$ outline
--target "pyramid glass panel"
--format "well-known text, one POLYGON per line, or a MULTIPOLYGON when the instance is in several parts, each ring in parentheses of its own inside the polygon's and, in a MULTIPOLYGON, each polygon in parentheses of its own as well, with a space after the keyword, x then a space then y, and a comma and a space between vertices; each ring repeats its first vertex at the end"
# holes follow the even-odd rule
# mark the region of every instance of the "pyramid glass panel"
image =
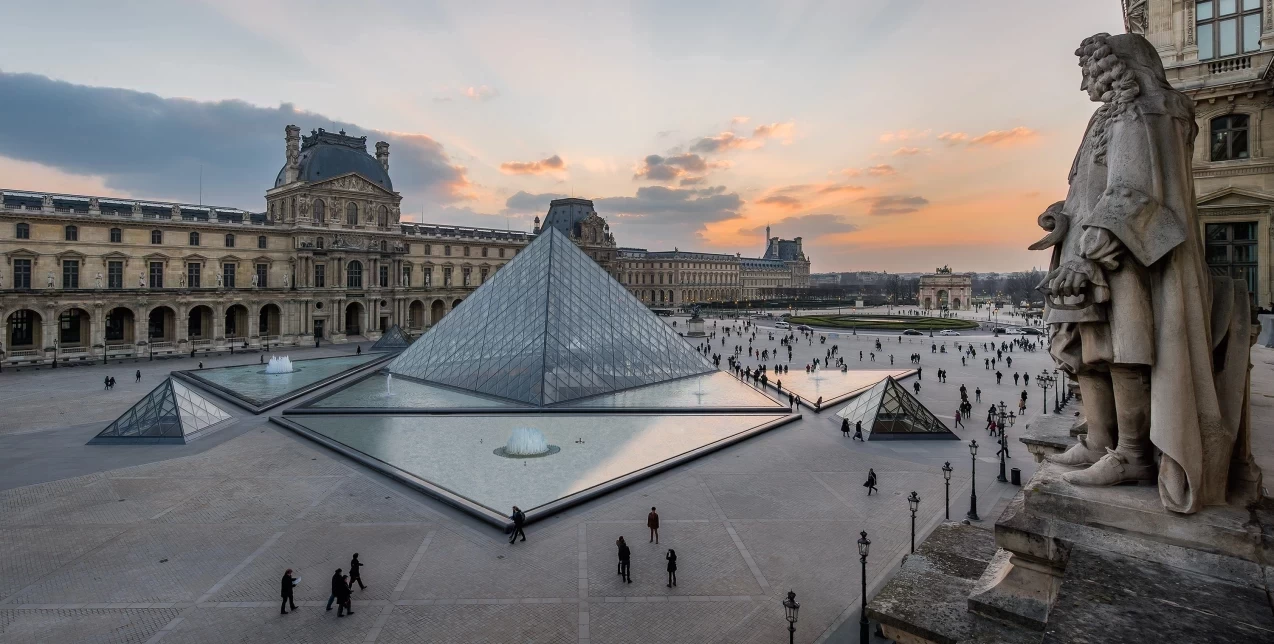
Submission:
POLYGON ((715 367, 555 228, 549 227, 483 286, 390 364, 391 373, 539 406, 548 405, 714 371, 715 367))
POLYGON ((369 351, 394 351, 404 349, 410 345, 411 341, 402 330, 399 326, 395 324, 386 331, 372 346, 369 351))
POLYGON ((199 434, 233 418, 232 416, 200 394, 172 378, 168 378, 97 435, 90 443, 123 442, 188 442, 199 434))
POLYGON ((861 421, 865 439, 889 439, 926 438, 959 439, 941 421, 917 400, 901 385, 891 377, 887 377, 866 391, 853 398, 847 406, 836 414, 847 421, 852 428, 861 421))

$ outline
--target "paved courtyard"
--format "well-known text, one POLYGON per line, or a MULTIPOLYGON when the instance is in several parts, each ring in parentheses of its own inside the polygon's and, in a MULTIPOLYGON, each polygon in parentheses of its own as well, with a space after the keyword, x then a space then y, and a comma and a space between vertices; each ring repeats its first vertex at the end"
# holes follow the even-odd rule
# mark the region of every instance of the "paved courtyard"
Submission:
MULTIPOLYGON (((527 541, 511 546, 501 533, 225 402, 239 424, 185 446, 84 446, 90 437, 158 383, 169 370, 194 367, 188 360, 0 374, 0 517, 0 640, 7 642, 674 642, 780 642, 787 636, 780 602, 790 588, 802 603, 797 642, 846 641, 855 632, 861 580, 855 542, 863 529, 873 541, 867 577, 870 590, 882 586, 909 548, 910 515, 905 498, 914 489, 921 496, 917 541, 943 518, 943 461, 957 468, 951 484, 952 518, 965 515, 971 484, 967 439, 988 439, 982 426, 989 401, 1014 402, 1023 387, 995 386, 993 372, 983 369, 980 335, 946 338, 949 354, 929 354, 929 339, 885 335, 874 367, 887 368, 890 351, 901 369, 912 352, 921 352, 924 371, 920 399, 950 427, 961 383, 985 393, 958 441, 853 442, 840 436, 833 407, 729 448, 529 526, 527 541), (324 609, 332 570, 347 567, 351 553, 359 552, 368 589, 354 592, 354 616, 340 619, 324 609), (286 567, 297 572, 297 612, 279 615, 278 582, 286 567), (633 547, 633 584, 622 584, 616 574, 615 539, 622 534, 633 547), (644 542, 646 512, 657 506, 662 522, 660 545, 644 542), (664 554, 669 547, 678 551, 678 587, 665 586, 664 554), (980 358, 963 368, 953 343, 976 342, 980 358), (862 485, 869 467, 877 470, 881 495, 866 496, 862 485), (103 376, 114 374, 121 384, 112 392, 100 391, 103 376), (949 383, 936 382, 939 368, 950 371, 949 383), (131 382, 141 367, 143 383, 131 382)), ((989 439, 978 455, 976 486, 981 516, 990 523, 1018 488, 994 481, 998 464, 989 439)), ((1274 351, 1254 349, 1256 424, 1269 423, 1274 351)), ((865 334, 837 339, 852 368, 877 336, 865 334)), ((1013 352, 1015 370, 1037 373, 1050 363, 1046 353, 1013 352)), ((1031 385, 1028 413, 1009 430, 1012 438, 1041 411, 1040 389, 1031 385)), ((791 365, 796 370, 830 345, 799 343, 791 365)), ((1014 441, 1011 463, 1028 476, 1035 469, 1024 447, 1014 441)), ((293 359, 350 353, 348 346, 290 351, 293 359)), ((256 362, 257 353, 204 359, 205 367, 256 362)), ((754 346, 777 347, 762 328, 754 346)))

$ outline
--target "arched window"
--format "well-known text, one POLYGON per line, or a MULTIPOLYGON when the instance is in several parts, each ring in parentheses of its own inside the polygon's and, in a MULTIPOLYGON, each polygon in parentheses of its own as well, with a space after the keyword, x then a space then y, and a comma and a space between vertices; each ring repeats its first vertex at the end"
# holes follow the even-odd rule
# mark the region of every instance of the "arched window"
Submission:
POLYGON ((257 240, 258 248, 261 249, 266 249, 268 245, 266 236, 258 236, 257 240))
POLYGON ((200 236, 198 232, 189 232, 189 246, 200 246, 200 236))
POLYGON ((269 209, 269 220, 274 221, 276 213, 275 203, 271 203, 269 209))
POLYGON ((313 218, 316 223, 324 224, 325 218, 325 201, 318 199, 314 201, 313 210, 313 218))
POLYGON ((30 229, 29 224, 25 223, 18 223, 16 226, 16 233, 15 235, 17 239, 29 239, 30 235, 30 229))
POLYGON ((70 225, 65 227, 64 234, 64 241, 78 241, 78 229, 75 225, 70 225))
POLYGON ((122 243, 122 230, 119 228, 111 228, 109 232, 110 237, 109 238, 111 243, 122 243))
POLYGON ((324 240, 322 237, 318 237, 316 241, 316 246, 319 250, 324 248, 324 240))
POLYGON ((381 252, 387 252, 387 241, 385 240, 381 240, 380 243, 380 248, 381 252))
POLYGON ((230 248, 235 247, 235 236, 232 234, 225 234, 225 247, 230 248))
POLYGON ((150 239, 152 244, 163 244, 163 236, 162 231, 158 230, 152 230, 150 234, 150 239))
POLYGON ((362 263, 354 259, 347 264, 347 288, 362 288, 362 263))
POLYGON ((356 226, 358 222, 358 208, 356 204, 351 202, 347 205, 346 212, 346 224, 349 226, 356 226))
POLYGON ((1211 119, 1211 161, 1222 161, 1240 159, 1245 159, 1249 157, 1249 116, 1244 114, 1231 114, 1211 119))
POLYGON ((388 208, 384 205, 380 205, 378 212, 378 225, 382 228, 387 227, 388 223, 388 208))
POLYGON ((291 197, 290 202, 289 209, 290 219, 294 221, 296 217, 297 205, 295 197, 291 197))

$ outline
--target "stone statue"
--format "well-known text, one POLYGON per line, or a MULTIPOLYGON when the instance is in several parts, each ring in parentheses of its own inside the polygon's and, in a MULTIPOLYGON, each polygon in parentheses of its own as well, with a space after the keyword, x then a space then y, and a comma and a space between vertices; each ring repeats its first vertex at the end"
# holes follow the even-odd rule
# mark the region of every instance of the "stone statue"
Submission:
POLYGON ((102 287, 103 277, 101 272, 97 272, 95 278, 95 289, 101 289, 102 287))
POLYGON ((286 274, 285 274, 283 278, 283 288, 288 289, 286 288, 290 288, 290 275, 286 274))
POLYGON ((223 278, 222 274, 218 271, 216 278, 216 284, 217 288, 222 288, 223 284, 223 278))
POLYGON ((1076 467, 1062 478, 1075 485, 1103 486, 1134 482, 1156 483, 1165 509, 1192 514, 1207 505, 1248 502, 1260 489, 1260 473, 1252 460, 1248 414, 1250 325, 1246 288, 1227 277, 1209 277, 1203 257, 1191 164, 1197 129, 1192 101, 1169 85, 1156 49, 1142 36, 1098 34, 1083 41, 1078 51, 1084 89, 1099 106, 1089 123, 1070 172, 1067 200, 1051 205, 1038 221, 1049 234, 1031 249, 1053 248, 1050 271, 1039 287, 1046 295, 1045 320, 1051 327, 1050 353, 1060 368, 1073 376, 1080 386, 1089 433, 1064 453, 1048 457, 1053 462, 1076 467))
POLYGON ((47 272, 47 288, 54 289, 54 277, 52 271, 47 272))
POLYGON ((254 286, 254 288, 258 286, 258 276, 254 273, 251 277, 250 283, 253 288, 254 286))
POLYGON ((146 288, 145 273, 139 271, 139 288, 146 288))
POLYGON ((186 286, 186 276, 184 273, 179 275, 179 288, 185 288, 186 286))

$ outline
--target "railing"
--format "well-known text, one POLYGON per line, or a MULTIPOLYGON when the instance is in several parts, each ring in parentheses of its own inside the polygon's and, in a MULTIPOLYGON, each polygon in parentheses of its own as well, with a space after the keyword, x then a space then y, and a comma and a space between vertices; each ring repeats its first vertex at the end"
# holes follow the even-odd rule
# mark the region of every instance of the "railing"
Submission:
POLYGON ((209 347, 213 344, 211 339, 191 339, 190 342, 192 349, 200 347, 209 347))
POLYGON ((1208 70, 1209 74, 1217 74, 1251 69, 1252 65, 1251 56, 1240 56, 1208 63, 1208 70))
POLYGON ((152 351, 157 350, 169 350, 173 348, 173 343, 169 341, 152 341, 150 345, 152 351))
POLYGON ((35 357, 40 354, 40 350, 32 349, 27 350, 11 350, 8 354, 10 358, 18 358, 35 357))
POLYGON ((88 347, 63 347, 58 350, 58 354, 65 355, 84 354, 88 352, 88 347))

